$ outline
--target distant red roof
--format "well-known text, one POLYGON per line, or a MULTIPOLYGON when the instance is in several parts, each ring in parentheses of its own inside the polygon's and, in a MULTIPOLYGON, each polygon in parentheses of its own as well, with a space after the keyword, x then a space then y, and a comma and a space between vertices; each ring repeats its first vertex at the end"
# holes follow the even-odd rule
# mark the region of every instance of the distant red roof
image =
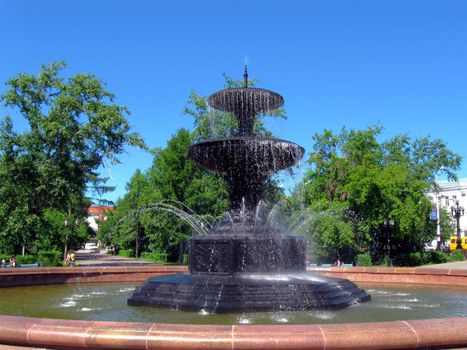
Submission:
POLYGON ((106 213, 110 211, 114 210, 114 207, 108 206, 91 206, 87 208, 88 216, 98 216, 99 220, 103 220, 106 216, 106 213))

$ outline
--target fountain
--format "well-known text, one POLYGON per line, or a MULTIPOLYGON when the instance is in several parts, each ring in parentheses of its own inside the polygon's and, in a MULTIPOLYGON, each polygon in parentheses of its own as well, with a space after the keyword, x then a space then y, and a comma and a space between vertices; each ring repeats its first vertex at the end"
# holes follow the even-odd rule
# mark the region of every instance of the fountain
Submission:
POLYGON ((128 300, 128 305, 149 305, 223 313, 250 310, 302 310, 322 308, 342 308, 355 303, 369 300, 370 296, 349 280, 320 276, 305 272, 306 244, 304 238, 281 232, 271 225, 266 218, 258 217, 257 208, 262 197, 265 181, 269 175, 292 166, 304 155, 304 149, 295 143, 273 138, 262 138, 255 136, 253 130, 256 117, 260 114, 281 107, 285 100, 278 94, 268 90, 248 87, 248 74, 245 66, 244 87, 227 89, 214 93, 207 101, 212 108, 235 115, 238 121, 238 134, 234 137, 204 141, 191 146, 188 157, 201 166, 221 174, 227 183, 231 206, 224 219, 205 235, 193 236, 189 244, 189 273, 149 278, 128 300))
MULTIPOLYGON (((284 103, 278 94, 246 88, 221 91, 211 97, 210 103, 220 109, 243 102, 242 111, 252 111, 239 121, 241 126, 238 137, 203 142, 191 147, 190 155, 197 162, 224 175, 231 191, 231 207, 225 218, 208 232, 193 237, 190 243, 190 265, 188 274, 185 266, 115 266, 0 269, 0 286, 3 290, 0 305, 0 345, 64 349, 78 348, 101 349, 202 349, 206 348, 227 349, 370 349, 457 348, 467 346, 467 317, 465 303, 467 270, 459 268, 320 267, 310 268, 322 275, 307 273, 304 266, 305 242, 301 238, 279 232, 266 219, 257 217, 255 207, 261 197, 262 182, 268 174, 291 165, 303 155, 303 149, 291 142, 256 138, 250 133, 255 114, 284 103), (202 312, 192 313, 146 308, 125 307, 121 304, 126 298, 125 291, 132 287, 124 282, 142 283, 146 283, 129 299, 129 303, 198 309, 221 312, 226 311, 294 309, 304 309, 304 319, 296 311, 288 313, 299 317, 290 324, 271 324, 260 319, 253 325, 243 321, 243 313, 218 315, 202 312), (374 301, 357 308, 349 308, 336 312, 337 325, 326 319, 320 324, 310 324, 310 308, 337 308, 368 299, 368 295, 343 277, 359 283, 374 283, 374 301), (424 291, 431 288, 438 299, 427 298, 405 291, 388 294, 388 290, 378 290, 392 283, 407 283, 424 291), (202 324, 198 317, 213 317, 218 320, 212 324, 202 324), (409 315, 405 312, 415 305, 418 311, 409 315), (64 314, 63 308, 77 307, 81 314, 74 309, 64 314), (366 317, 362 311, 368 306, 371 310, 366 317), (94 286, 105 286, 103 290, 95 291, 94 286), (51 296, 47 296, 45 287, 50 287, 51 296), (55 313, 57 300, 62 304, 55 313), (90 294, 88 305, 84 294, 90 294), (390 298, 380 302, 381 295, 390 298)), ((163 209, 185 217, 183 213, 169 206, 163 205, 153 209, 163 209)), ((318 314, 330 314, 329 310, 316 310, 318 314)), ((271 315, 284 314, 280 312, 266 312, 271 315)))

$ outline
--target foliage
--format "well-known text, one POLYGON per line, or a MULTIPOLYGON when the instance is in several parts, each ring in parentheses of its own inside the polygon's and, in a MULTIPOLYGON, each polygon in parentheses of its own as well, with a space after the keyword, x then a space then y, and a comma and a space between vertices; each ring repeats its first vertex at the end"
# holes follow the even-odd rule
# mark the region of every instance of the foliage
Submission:
POLYGON ((356 265, 359 266, 372 266, 372 260, 370 255, 366 253, 363 253, 356 255, 356 265))
POLYGON ((134 255, 134 253, 132 249, 121 249, 118 251, 118 255, 124 257, 133 257, 134 255))
MULTIPOLYGON (((436 232, 436 225, 428 220, 431 204, 423 193, 433 186, 434 174, 441 171, 451 178, 455 178, 455 170, 459 169, 460 157, 447 149, 445 143, 438 139, 423 138, 412 140, 406 135, 396 136, 384 142, 377 141, 382 129, 378 127, 371 127, 364 130, 343 130, 337 135, 328 130, 313 136, 314 143, 313 150, 308 161, 310 167, 300 188, 304 196, 306 206, 320 209, 325 213, 331 208, 341 207, 340 215, 334 215, 332 220, 320 219, 313 223, 312 239, 327 246, 328 252, 343 250, 341 242, 352 242, 346 246, 352 253, 365 252, 370 254, 375 263, 381 262, 389 253, 392 260, 400 261, 398 254, 402 257, 411 252, 422 252, 424 242, 434 239, 436 232), (334 235, 337 239, 332 238, 332 230, 334 235)), ((450 226, 450 221, 445 214, 443 223, 446 227, 450 226)), ((335 254, 329 254, 329 258, 334 258, 335 254)))
MULTIPOLYGON (((237 132, 238 124, 236 117, 232 114, 218 111, 208 108, 208 98, 193 90, 190 94, 188 102, 182 113, 188 115, 194 119, 194 125, 193 138, 195 142, 216 138, 221 138, 235 136, 237 132)), ((263 120, 265 116, 282 118, 286 119, 286 114, 284 108, 278 108, 258 116, 254 125, 254 133, 259 136, 267 137, 272 136, 271 132, 265 128, 263 120)), ((243 81, 234 79, 224 74, 225 84, 225 89, 243 87, 243 81)), ((257 79, 247 81, 250 87, 255 86, 258 81, 257 79)))
POLYGON ((188 148, 193 144, 193 135, 185 129, 180 129, 168 142, 166 148, 157 149, 153 152, 154 158, 152 166, 144 173, 137 171, 128 184, 125 196, 117 202, 116 209, 101 226, 99 235, 104 242, 118 245, 124 248, 135 247, 137 236, 139 241, 140 251, 157 252, 166 252, 172 262, 180 257, 180 247, 191 235, 191 229, 189 225, 178 219, 171 213, 153 208, 153 204, 166 200, 175 205, 183 203, 199 215, 214 218, 221 214, 227 208, 228 198, 224 182, 220 177, 197 166, 188 157, 188 148))
POLYGON ((465 260, 464 255, 464 251, 459 249, 460 250, 455 250, 450 253, 449 257, 449 261, 452 262, 459 261, 463 261, 465 260))
POLYGON ((436 250, 430 252, 431 256, 431 263, 435 264, 439 264, 448 262, 450 257, 447 253, 440 251, 436 251, 436 250))
POLYGON ((37 255, 37 260, 38 262, 42 262, 44 266, 61 266, 62 264, 62 254, 60 251, 54 250, 51 250, 47 251, 39 251, 37 255))
POLYGON ((7 88, 1 99, 6 107, 16 110, 26 121, 28 128, 20 133, 15 132, 11 118, 6 116, 0 126, 0 243, 1 247, 11 253, 55 245, 61 250, 81 239, 75 237, 87 231, 79 225, 89 202, 85 197, 86 190, 91 190, 99 194, 110 189, 98 173, 98 168, 109 162, 118 162, 117 155, 122 153, 126 145, 146 147, 140 137, 131 131, 126 118, 129 109, 114 102, 115 96, 104 88, 104 83, 92 74, 77 74, 66 79, 59 74, 65 67, 63 61, 43 66, 38 75, 22 73, 6 82, 7 88))
POLYGON ((168 260, 168 254, 164 252, 146 252, 141 255, 141 256, 143 259, 148 260, 152 262, 159 263, 166 263, 168 260))
POLYGON ((33 264, 38 262, 37 257, 38 256, 32 255, 23 255, 25 256, 18 255, 20 256, 16 256, 16 264, 17 266, 23 264, 33 264))
POLYGON ((400 257, 399 265, 404 266, 419 266, 431 264, 445 263, 446 262, 451 261, 449 255, 443 252, 439 251, 434 251, 430 252, 413 252, 402 255, 400 257))
MULTIPOLYGON (((45 266, 51 266, 49 267, 58 266, 62 266, 62 253, 56 250, 46 251, 41 250, 36 253, 38 254, 33 254, 21 255, 15 256, 17 265, 26 264, 35 264, 40 262, 45 266)), ((5 259, 5 261, 8 265, 10 255, 6 254, 0 254, 0 259, 5 259)))

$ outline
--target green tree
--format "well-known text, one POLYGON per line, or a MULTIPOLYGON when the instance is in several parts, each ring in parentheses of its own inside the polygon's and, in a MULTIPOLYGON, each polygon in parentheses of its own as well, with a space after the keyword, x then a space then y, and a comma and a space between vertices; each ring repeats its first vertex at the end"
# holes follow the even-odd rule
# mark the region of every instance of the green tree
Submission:
MULTIPOLYGON (((435 173, 441 169, 451 178, 455 178, 455 171, 459 168, 460 157, 448 149, 443 141, 436 139, 424 138, 412 140, 407 135, 397 136, 381 143, 377 139, 382 130, 379 126, 357 131, 344 129, 337 135, 328 130, 314 136, 314 147, 308 162, 311 166, 305 177, 303 188, 307 205, 318 211, 322 210, 323 203, 328 203, 327 207, 343 206, 345 215, 338 215, 330 228, 339 231, 339 242, 335 242, 332 248, 336 251, 342 250, 341 241, 354 241, 357 249, 371 254, 375 262, 384 258, 389 252, 395 260, 406 253, 423 250, 423 244, 435 236, 436 227, 428 220, 431 204, 424 194, 432 186, 435 173), (395 223, 393 227, 386 224, 391 221, 395 223)), ((317 239, 332 247, 332 242, 329 238, 329 224, 324 220, 314 234, 321 235, 317 239)))
MULTIPOLYGON (((118 162, 117 156, 124 150, 126 144, 145 148, 144 142, 137 134, 130 132, 130 127, 126 119, 129 109, 114 102, 115 96, 104 88, 104 84, 93 74, 77 74, 65 80, 60 74, 66 65, 62 62, 44 65, 38 75, 22 73, 7 81, 7 90, 1 97, 6 107, 17 109, 29 125, 29 129, 19 134, 14 134, 11 119, 7 117, 2 124, 0 158, 2 162, 1 180, 5 195, 2 199, 8 202, 1 213, 3 222, 10 217, 17 216, 15 212, 21 211, 22 223, 15 228, 2 229, 18 242, 27 236, 26 241, 22 245, 33 245, 44 223, 44 210, 48 208, 55 209, 67 213, 69 225, 77 225, 73 219, 81 209, 75 205, 82 202, 88 188, 100 194, 109 188, 105 186, 105 180, 98 175, 98 168, 108 162, 118 162), (10 185, 3 185, 6 177, 17 180, 13 200, 10 185)), ((64 242, 65 250, 68 242, 64 242)))
POLYGON ((143 174, 138 170, 128 184, 125 196, 117 202, 115 212, 100 229, 100 234, 107 237, 106 241, 112 241, 126 249, 130 248, 136 250, 136 236, 140 242, 144 241, 145 245, 141 248, 153 252, 163 252, 168 254, 171 260, 179 259, 179 248, 191 235, 192 229, 185 221, 177 219, 174 213, 178 206, 189 207, 198 215, 213 218, 221 214, 228 207, 228 195, 222 179, 217 175, 195 165, 188 157, 188 149, 193 143, 193 136, 187 129, 181 129, 168 141, 167 147, 154 150, 153 165, 143 174), (163 201, 168 201, 175 206, 172 212, 166 207, 156 205, 163 201))

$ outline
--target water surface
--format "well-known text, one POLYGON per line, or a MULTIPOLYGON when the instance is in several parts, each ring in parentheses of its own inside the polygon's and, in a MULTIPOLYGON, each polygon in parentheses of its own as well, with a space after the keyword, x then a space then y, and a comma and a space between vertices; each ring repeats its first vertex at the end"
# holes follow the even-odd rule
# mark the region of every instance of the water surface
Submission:
POLYGON ((139 306, 127 306, 126 300, 141 283, 120 283, 116 284, 88 284, 78 285, 74 284, 0 288, 0 314, 9 315, 69 319, 119 321, 173 323, 216 324, 272 324, 335 323, 385 321, 448 317, 467 317, 467 287, 444 287, 401 285, 359 284, 359 287, 366 289, 372 297, 372 301, 336 311, 325 310, 284 312, 247 312, 236 314, 210 314, 204 311, 194 312, 139 306))

